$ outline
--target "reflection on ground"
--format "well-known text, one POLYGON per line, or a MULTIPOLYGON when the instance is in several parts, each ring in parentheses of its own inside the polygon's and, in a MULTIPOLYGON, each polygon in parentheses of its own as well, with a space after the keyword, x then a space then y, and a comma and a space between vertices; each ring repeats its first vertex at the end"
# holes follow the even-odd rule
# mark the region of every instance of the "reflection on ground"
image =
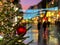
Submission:
MULTIPOLYGON (((38 35, 37 24, 32 24, 32 28, 29 30, 25 36, 29 36, 31 37, 27 39, 23 42, 27 43, 32 40, 35 40, 29 45, 38 45, 38 35)), ((58 40, 56 36, 56 26, 54 25, 50 25, 49 30, 50 30, 49 35, 49 41, 47 41, 48 43, 48 45, 58 45, 58 40)), ((42 29, 41 28, 41 30, 42 30, 42 29)))

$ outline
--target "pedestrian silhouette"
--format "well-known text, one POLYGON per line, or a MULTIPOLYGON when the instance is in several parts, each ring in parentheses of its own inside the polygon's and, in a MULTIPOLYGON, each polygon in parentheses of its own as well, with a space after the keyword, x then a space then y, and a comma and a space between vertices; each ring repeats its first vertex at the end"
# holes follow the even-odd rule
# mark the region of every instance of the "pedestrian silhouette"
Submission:
POLYGON ((43 24, 44 33, 42 34, 44 34, 43 41, 43 45, 47 45, 47 40, 46 38, 47 34, 46 36, 47 32, 46 33, 47 25, 47 21, 44 21, 43 24))
POLYGON ((45 33, 47 25, 47 21, 44 21, 43 24, 44 33, 45 33))
POLYGON ((60 45, 60 22, 59 18, 56 22, 57 31, 56 29, 57 33, 58 43, 58 45, 60 45))
POLYGON ((37 27, 39 31, 41 28, 41 23, 42 25, 41 20, 38 20, 38 22, 37 27))
POLYGON ((41 25, 42 23, 40 19, 39 19, 37 24, 38 34, 38 45, 42 44, 41 43, 41 25))
POLYGON ((47 22, 47 26, 49 27, 50 26, 50 22, 48 20, 47 22))

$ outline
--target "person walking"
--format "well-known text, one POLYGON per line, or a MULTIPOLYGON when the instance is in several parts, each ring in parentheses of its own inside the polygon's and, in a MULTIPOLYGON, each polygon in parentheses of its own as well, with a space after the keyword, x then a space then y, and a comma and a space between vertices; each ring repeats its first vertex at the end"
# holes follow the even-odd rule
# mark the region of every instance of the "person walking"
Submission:
POLYGON ((47 27, 47 21, 44 21, 43 23, 44 35, 47 27))
POLYGON ((38 24, 37 25, 39 31, 41 28, 41 23, 42 25, 41 20, 38 20, 38 24))
POLYGON ((43 45, 47 45, 47 25, 48 25, 47 21, 44 21, 43 24, 43 31, 44 29, 43 36, 44 34, 43 39, 43 45))
POLYGON ((40 19, 39 19, 37 24, 38 34, 38 45, 42 44, 41 43, 41 25, 42 23, 40 19))
POLYGON ((59 45, 60 45, 60 19, 58 19, 55 23, 57 28, 56 32, 57 32, 58 44, 59 45))

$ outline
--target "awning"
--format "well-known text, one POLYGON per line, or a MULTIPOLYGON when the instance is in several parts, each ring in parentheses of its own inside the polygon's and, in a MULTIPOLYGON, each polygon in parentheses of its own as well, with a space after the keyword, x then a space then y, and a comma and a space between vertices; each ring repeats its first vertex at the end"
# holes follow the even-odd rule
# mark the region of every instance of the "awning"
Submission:
MULTIPOLYGON (((58 10, 58 7, 54 7, 52 8, 41 9, 32 9, 26 10, 24 13, 24 17, 23 15, 24 19, 30 19, 36 16, 40 15, 40 11, 44 11, 41 13, 45 13, 45 10, 49 10, 54 11, 58 10)), ((24 10, 19 10, 22 11, 24 10)))

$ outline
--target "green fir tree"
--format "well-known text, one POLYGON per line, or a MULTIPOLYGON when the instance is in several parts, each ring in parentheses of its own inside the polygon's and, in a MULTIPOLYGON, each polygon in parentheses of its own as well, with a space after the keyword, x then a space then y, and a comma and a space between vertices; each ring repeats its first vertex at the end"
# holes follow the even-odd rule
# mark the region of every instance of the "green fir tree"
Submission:
MULTIPOLYGON (((28 37, 24 37, 25 33, 24 35, 22 34, 18 35, 17 33, 16 35, 16 31, 20 24, 21 25, 21 24, 23 25, 22 26, 26 26, 27 24, 22 24, 23 23, 21 22, 23 19, 23 12, 19 12, 20 9, 22 9, 20 4, 15 3, 8 1, 4 2, 0 1, 0 45, 29 45, 32 41, 27 44, 23 43, 23 41, 27 38, 29 38, 29 35, 28 37), (19 17, 21 18, 18 18, 19 17), (16 18, 16 19, 15 20, 15 18, 16 18)), ((31 27, 31 26, 26 29, 28 31, 31 27)))

